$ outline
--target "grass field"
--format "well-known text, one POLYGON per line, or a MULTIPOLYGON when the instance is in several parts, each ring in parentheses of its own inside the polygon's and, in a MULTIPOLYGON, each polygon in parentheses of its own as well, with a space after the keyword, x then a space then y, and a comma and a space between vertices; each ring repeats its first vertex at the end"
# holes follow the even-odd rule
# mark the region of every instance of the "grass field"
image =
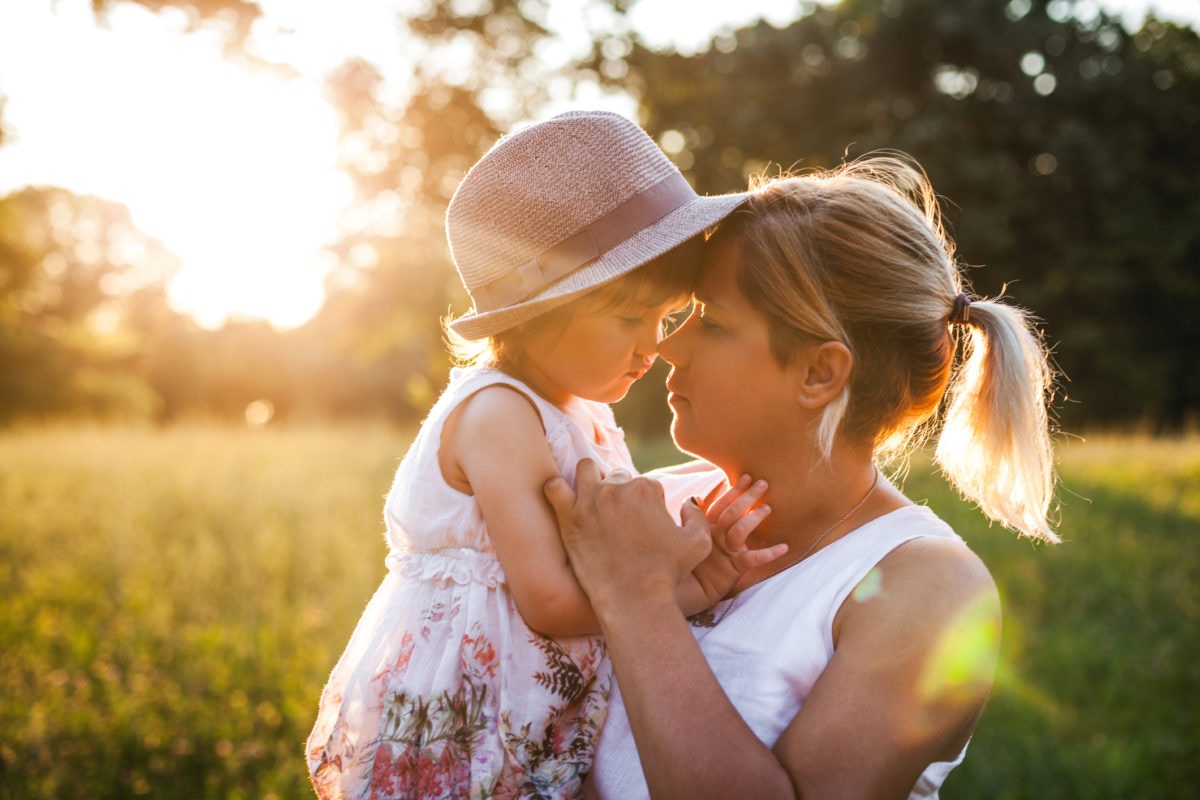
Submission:
MULTIPOLYGON (((199 426, 166 430, 67 428, 0 433, 0 798, 302 798, 310 796, 302 752, 320 688, 363 606, 383 574, 382 499, 408 436, 387 427, 251 431, 199 426)), ((956 527, 992 568, 1006 603, 1003 654, 996 687, 964 764, 942 791, 945 798, 1163 798, 1184 796, 1200 783, 1200 634, 1200 549, 1200 442, 1105 437, 1061 449, 1061 546, 1035 546, 987 523, 917 464, 906 487, 956 527)), ((637 448, 644 468, 670 457, 660 446, 637 448)))

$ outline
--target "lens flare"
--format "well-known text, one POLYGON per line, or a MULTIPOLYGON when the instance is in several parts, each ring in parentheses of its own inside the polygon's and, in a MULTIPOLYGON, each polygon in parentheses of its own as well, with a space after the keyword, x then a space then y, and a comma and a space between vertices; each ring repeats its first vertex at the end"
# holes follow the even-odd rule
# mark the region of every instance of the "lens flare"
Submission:
POLYGON ((990 686, 995 672, 1000 636, 1000 621, 995 596, 990 593, 981 593, 963 608, 945 629, 938 644, 930 654, 918 686, 920 696, 924 702, 935 704, 975 702, 990 686))

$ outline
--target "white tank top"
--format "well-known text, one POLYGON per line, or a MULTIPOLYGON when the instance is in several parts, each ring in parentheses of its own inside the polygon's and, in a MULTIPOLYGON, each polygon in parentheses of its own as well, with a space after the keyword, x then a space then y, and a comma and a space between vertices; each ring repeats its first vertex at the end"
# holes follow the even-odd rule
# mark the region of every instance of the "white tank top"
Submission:
MULTIPOLYGON (((825 547, 800 564, 751 587, 713 609, 712 616, 720 622, 714 627, 691 627, 713 673, 746 723, 766 746, 772 746, 797 713, 833 654, 832 621, 844 601, 878 562, 899 545, 916 538, 931 537, 960 540, 949 527, 924 506, 907 506, 871 521, 825 547)), ((636 800, 649 797, 625 708, 617 686, 597 750, 587 795, 612 800, 636 800)), ((935 798, 948 773, 963 759, 965 747, 954 761, 930 763, 912 790, 910 800, 935 798)), ((699 495, 694 482, 690 492, 699 495)))

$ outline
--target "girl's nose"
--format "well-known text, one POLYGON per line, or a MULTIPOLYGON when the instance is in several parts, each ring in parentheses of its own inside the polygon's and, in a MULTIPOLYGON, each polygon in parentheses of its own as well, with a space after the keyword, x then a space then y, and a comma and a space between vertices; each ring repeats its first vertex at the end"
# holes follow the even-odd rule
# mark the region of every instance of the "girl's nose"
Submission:
POLYGON ((682 339, 686 323, 677 328, 671 333, 659 341, 657 348, 658 355, 673 366, 679 366, 681 360, 683 356, 684 350, 682 346, 682 339))
POLYGON ((662 335, 661 326, 657 324, 643 326, 636 344, 638 354, 647 357, 651 362, 656 357, 658 345, 662 335))

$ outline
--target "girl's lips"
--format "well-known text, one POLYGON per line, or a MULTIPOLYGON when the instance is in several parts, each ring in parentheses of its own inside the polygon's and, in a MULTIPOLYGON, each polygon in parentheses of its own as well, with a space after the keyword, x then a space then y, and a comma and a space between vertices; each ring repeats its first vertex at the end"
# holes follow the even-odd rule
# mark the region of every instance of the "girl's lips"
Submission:
POLYGON ((654 362, 652 360, 648 362, 644 362, 642 366, 638 368, 629 371, 627 374, 631 376, 636 380, 639 380, 647 374, 653 366, 654 362))

